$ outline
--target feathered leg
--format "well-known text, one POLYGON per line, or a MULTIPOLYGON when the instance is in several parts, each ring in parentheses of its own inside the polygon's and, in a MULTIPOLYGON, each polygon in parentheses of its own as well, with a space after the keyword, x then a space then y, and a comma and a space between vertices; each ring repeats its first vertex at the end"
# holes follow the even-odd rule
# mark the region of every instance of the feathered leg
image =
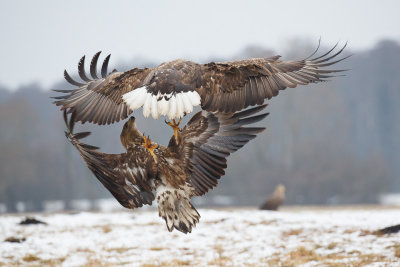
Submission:
POLYGON ((157 200, 158 204, 159 216, 163 218, 166 222, 167 228, 171 232, 174 228, 186 234, 191 232, 193 227, 199 222, 200 215, 190 202, 190 198, 192 194, 192 190, 188 186, 184 186, 178 189, 162 185, 159 185, 157 189, 157 200))

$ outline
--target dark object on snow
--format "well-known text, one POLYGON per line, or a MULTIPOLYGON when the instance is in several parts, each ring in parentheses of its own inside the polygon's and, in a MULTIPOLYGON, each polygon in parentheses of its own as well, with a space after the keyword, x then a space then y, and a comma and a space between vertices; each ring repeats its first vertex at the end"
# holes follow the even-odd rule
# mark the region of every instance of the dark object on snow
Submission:
POLYGON ((47 223, 38 220, 33 217, 26 217, 26 218, 18 224, 23 225, 38 224, 42 224, 47 225, 47 223))
POLYGON ((264 203, 260 208, 262 210, 278 210, 279 206, 284 202, 285 198, 285 186, 281 184, 275 188, 275 189, 274 193, 270 196, 268 197, 264 203))
POLYGON ((400 224, 398 225, 396 225, 388 227, 378 230, 381 234, 389 234, 396 233, 400 231, 400 224))
POLYGON ((21 243, 27 240, 26 239, 25 237, 19 238, 13 237, 9 237, 5 239, 4 242, 19 243, 21 243))

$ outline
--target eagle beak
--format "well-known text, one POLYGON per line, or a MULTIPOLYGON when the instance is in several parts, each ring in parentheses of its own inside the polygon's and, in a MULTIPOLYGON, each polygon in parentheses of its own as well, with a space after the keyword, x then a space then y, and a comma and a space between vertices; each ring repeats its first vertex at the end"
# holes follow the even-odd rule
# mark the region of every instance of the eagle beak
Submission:
POLYGON ((135 117, 131 116, 129 120, 130 121, 135 122, 135 117))

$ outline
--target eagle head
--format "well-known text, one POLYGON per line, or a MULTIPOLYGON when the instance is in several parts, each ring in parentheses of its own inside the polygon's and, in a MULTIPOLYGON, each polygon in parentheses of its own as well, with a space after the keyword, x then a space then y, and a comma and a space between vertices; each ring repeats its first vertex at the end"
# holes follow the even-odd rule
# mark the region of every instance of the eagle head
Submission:
POLYGON ((136 127, 135 121, 135 117, 131 116, 128 121, 126 121, 123 127, 120 137, 122 145, 127 149, 134 146, 139 145, 143 142, 143 135, 136 127))

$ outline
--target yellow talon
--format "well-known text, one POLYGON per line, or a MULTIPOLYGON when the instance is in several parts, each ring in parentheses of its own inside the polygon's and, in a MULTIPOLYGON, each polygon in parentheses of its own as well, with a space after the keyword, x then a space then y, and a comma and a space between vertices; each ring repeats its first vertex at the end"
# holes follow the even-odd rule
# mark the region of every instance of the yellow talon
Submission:
POLYGON ((175 119, 173 119, 172 122, 168 122, 166 121, 167 124, 173 129, 175 138, 177 139, 178 138, 177 134, 179 133, 177 132, 181 130, 179 126, 180 122, 181 124, 181 120, 180 118, 178 122, 175 121, 175 119))
POLYGON ((144 142, 142 144, 150 153, 152 156, 155 162, 157 163, 157 161, 156 157, 154 153, 154 148, 155 150, 158 146, 156 144, 152 144, 151 139, 149 137, 143 136, 144 142))

